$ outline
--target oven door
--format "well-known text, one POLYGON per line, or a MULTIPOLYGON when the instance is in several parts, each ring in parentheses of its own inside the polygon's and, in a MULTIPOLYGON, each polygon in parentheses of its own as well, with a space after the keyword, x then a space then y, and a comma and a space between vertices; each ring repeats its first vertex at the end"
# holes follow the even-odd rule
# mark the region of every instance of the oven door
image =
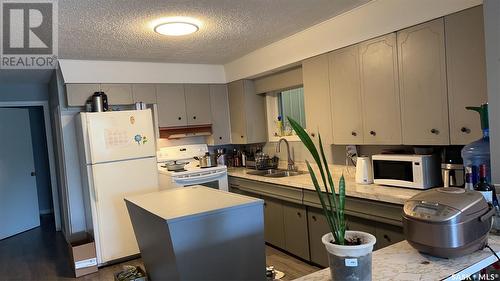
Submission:
POLYGON ((373 159, 373 167, 374 183, 377 184, 415 188, 415 176, 416 176, 414 172, 413 161, 393 160, 387 160, 373 159))
POLYGON ((221 170, 217 171, 204 172, 197 174, 191 174, 187 176, 181 177, 174 177, 173 180, 176 185, 181 186, 187 186, 200 185, 209 187, 225 191, 228 191, 228 187, 227 170, 221 170))

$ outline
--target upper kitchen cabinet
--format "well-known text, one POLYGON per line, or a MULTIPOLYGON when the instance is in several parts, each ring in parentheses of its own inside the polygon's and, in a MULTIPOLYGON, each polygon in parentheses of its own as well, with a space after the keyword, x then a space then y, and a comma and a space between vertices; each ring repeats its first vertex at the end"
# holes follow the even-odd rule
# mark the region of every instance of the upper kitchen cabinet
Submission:
POLYGON ((229 109, 228 96, 228 92, 227 85, 210 85, 210 103, 212 118, 213 125, 212 126, 212 135, 208 139, 208 143, 211 145, 223 145, 231 143, 231 134, 229 109))
POLYGON ((186 108, 186 112, 187 122, 189 126, 212 124, 212 121, 210 103, 210 90, 209 85, 205 84, 186 84, 184 88, 185 92, 186 108))
POLYGON ((480 122, 478 114, 465 109, 466 106, 477 106, 487 101, 486 83, 485 46, 483 18, 483 9, 481 5, 473 8, 447 16, 445 18, 446 42, 446 57, 448 89, 448 96, 450 123, 450 140, 452 145, 461 145, 469 143, 480 138, 481 134, 480 122))
POLYGON ((132 84, 101 84, 101 89, 107 96, 109 105, 125 105, 133 103, 132 90, 132 84))
POLYGON ((96 92, 100 89, 100 84, 66 84, 66 90, 67 106, 84 106, 88 99, 96 92))
POLYGON ((228 84, 229 100, 230 117, 231 135, 232 143, 235 144, 260 143, 267 141, 267 135, 265 105, 265 97, 261 95, 256 94, 253 81, 249 80, 238 80, 228 84))
POLYGON ((445 44, 443 18, 436 20, 415 26, 398 32, 397 36, 399 56, 399 74, 403 136, 403 143, 415 145, 449 145, 448 105, 447 94, 445 44))
POLYGON ((363 144, 363 128, 361 90, 359 70, 359 49, 357 44, 352 46, 337 50, 329 54, 329 68, 331 97, 331 101, 333 128, 333 144, 363 144))
POLYGON ((306 124, 307 130, 313 139, 317 139, 318 132, 322 133, 321 134, 323 144, 333 144, 330 96, 329 71, 328 53, 302 61, 302 66, 304 93, 304 101, 306 120, 306 124))
POLYGON ((159 127, 172 127, 187 126, 188 123, 186 117, 186 103, 183 84, 158 84, 157 87, 158 117, 159 127))
POLYGON ((143 102, 147 104, 155 104, 157 103, 156 92, 156 85, 154 84, 132 84, 132 92, 133 102, 143 102))
POLYGON ((401 122, 398 80, 397 53, 396 35, 392 33, 387 35, 363 42, 359 46, 360 79, 362 100, 363 134, 365 144, 401 144, 402 140, 401 133, 401 122))

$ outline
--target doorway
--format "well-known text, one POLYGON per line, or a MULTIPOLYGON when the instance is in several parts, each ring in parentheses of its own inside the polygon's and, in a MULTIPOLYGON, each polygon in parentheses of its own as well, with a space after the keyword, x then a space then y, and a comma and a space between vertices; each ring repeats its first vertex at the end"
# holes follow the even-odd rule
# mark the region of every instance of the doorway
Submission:
POLYGON ((0 192, 3 196, 0 200, 4 205, 6 210, 2 210, 5 217, 1 223, 4 230, 0 235, 0 239, 7 238, 40 225, 40 215, 46 218, 41 222, 49 220, 54 222, 50 225, 57 231, 61 230, 61 225, 55 169, 52 136, 50 124, 48 103, 44 101, 36 102, 0 102, 0 125, 3 138, 0 150, 2 157, 0 161, 0 174, 3 170, 3 176, 0 176, 0 192))

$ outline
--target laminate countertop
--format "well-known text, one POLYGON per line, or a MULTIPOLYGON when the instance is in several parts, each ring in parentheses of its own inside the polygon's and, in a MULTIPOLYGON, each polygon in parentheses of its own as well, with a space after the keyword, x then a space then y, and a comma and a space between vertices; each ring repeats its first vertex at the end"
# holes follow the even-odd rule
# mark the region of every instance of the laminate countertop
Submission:
MULTIPOLYGON (((356 184, 353 177, 345 175, 346 185, 346 196, 372 200, 390 203, 403 205, 405 201, 422 191, 422 190, 403 188, 384 186, 373 184, 364 185, 356 184)), ((314 186, 308 173, 294 176, 278 178, 267 177, 249 174, 248 172, 255 170, 253 170, 242 168, 228 168, 228 175, 234 177, 286 186, 315 191, 314 186)), ((338 194, 338 180, 342 172, 340 167, 333 167, 332 170, 336 191, 338 194)), ((319 177, 318 173, 315 174, 319 177)))
MULTIPOLYGON (((462 280, 497 261, 497 259, 489 249, 484 249, 462 257, 450 259, 438 258, 420 253, 409 245, 407 241, 403 241, 376 251, 372 255, 372 280, 462 280)), ((294 280, 295 281, 331 281, 330 269, 327 268, 294 280)), ((496 235, 490 234, 489 241, 489 246, 500 256, 500 237, 496 235)), ((498 280, 499 276, 490 276, 490 279, 480 279, 483 280, 498 280)))

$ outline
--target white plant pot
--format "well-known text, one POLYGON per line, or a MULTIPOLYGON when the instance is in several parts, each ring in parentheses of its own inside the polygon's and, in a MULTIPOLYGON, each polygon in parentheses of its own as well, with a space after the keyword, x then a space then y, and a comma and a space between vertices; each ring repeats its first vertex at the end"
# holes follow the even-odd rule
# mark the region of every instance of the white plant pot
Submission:
POLYGON ((334 238, 332 233, 325 234, 322 238, 322 241, 325 246, 328 253, 328 257, 332 280, 337 281, 349 281, 353 280, 368 281, 372 279, 372 255, 373 247, 376 242, 376 238, 372 235, 368 233, 359 231, 346 231, 345 236, 346 240, 360 237, 362 245, 341 245, 333 244, 334 238))

